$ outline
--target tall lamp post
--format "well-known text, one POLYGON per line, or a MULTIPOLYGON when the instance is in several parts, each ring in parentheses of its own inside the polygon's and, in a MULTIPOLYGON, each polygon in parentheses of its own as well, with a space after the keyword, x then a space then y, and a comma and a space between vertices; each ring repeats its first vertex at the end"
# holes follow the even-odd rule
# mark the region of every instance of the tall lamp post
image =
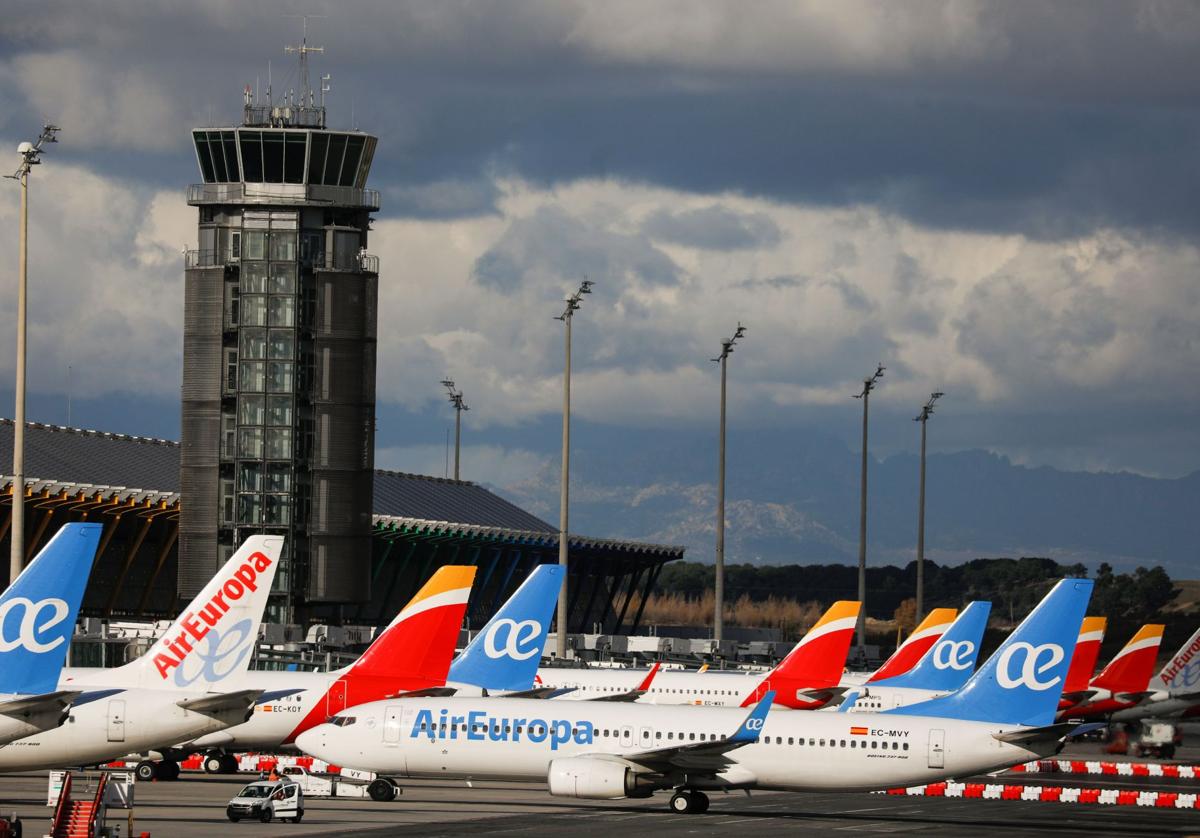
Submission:
POLYGON ((43 144, 57 142, 56 133, 60 130, 57 126, 46 124, 36 142, 21 142, 17 150, 22 159, 14 175, 8 176, 20 182, 19 260, 17 346, 13 456, 12 512, 10 566, 10 582, 20 574, 24 565, 24 507, 25 493, 24 470, 24 441, 26 378, 27 265, 28 233, 28 177, 32 166, 39 164, 43 144))
POLYGON ((714 639, 720 642, 723 638, 724 568, 725 542, 725 494, 726 472, 726 403, 727 381, 727 358, 733 351, 735 343, 745 335, 746 328, 739 322, 733 336, 729 339, 723 340, 720 355, 712 360, 720 364, 721 379, 720 392, 720 414, 716 542, 715 557, 715 590, 714 639))
POLYGON ((934 411, 934 403, 945 393, 938 391, 932 393, 919 414, 914 420, 921 424, 921 437, 919 479, 917 554, 916 608, 915 620, 918 625, 924 614, 924 567, 925 500, 926 490, 926 423, 934 411))
POLYGON ((566 640, 568 621, 568 537, 570 418, 571 339, 573 315, 580 308, 583 296, 591 293, 592 281, 584 280, 577 291, 566 300, 566 308, 557 319, 565 323, 565 357, 562 419, 563 423, 562 440, 559 548, 559 563, 563 570, 563 579, 558 602, 556 626, 557 657, 561 660, 566 657, 566 640))
POLYGON ((859 553, 858 558, 858 597, 860 604, 856 633, 857 643, 861 649, 865 644, 866 586, 866 550, 868 459, 868 433, 869 395, 883 375, 886 368, 880 362, 873 376, 864 379, 862 391, 853 397, 862 400, 863 407, 862 426, 862 436, 859 553))
POLYGON ((461 429, 461 413, 470 408, 465 404, 462 391, 455 391, 455 382, 448 378, 441 381, 448 391, 449 400, 456 410, 455 437, 454 478, 457 482, 460 478, 460 451, 461 429))

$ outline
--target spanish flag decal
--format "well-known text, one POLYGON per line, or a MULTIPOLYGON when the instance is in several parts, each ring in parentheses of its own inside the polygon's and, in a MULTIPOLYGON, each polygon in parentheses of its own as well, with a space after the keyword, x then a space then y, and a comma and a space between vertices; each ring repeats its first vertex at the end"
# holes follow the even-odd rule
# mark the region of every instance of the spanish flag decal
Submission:
POLYGON ((850 735, 868 735, 868 727, 850 727, 850 735))

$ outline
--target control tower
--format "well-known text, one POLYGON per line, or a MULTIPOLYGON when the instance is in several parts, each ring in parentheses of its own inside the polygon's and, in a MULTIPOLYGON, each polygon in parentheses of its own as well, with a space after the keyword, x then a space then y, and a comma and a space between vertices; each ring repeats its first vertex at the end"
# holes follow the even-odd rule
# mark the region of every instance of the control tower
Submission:
POLYGON ((198 248, 186 254, 178 595, 186 599, 199 591, 247 534, 266 532, 286 535, 284 559, 277 576, 271 620, 304 621, 307 605, 362 602, 370 597, 378 260, 366 252, 371 212, 380 209, 379 192, 365 188, 378 138, 361 132, 328 129, 324 104, 327 75, 316 93, 308 85, 308 53, 320 51, 305 39, 298 48, 300 89, 262 101, 246 86, 241 126, 195 129, 192 134, 202 182, 188 187, 187 202, 199 210, 198 248))

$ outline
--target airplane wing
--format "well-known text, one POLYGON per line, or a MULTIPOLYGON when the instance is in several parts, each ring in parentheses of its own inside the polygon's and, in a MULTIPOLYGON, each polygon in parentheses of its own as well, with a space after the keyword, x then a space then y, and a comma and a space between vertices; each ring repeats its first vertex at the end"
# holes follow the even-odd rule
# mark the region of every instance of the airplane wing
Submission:
POLYGON ((35 695, 31 695, 0 702, 0 715, 17 718, 57 711, 61 712, 66 710, 77 696, 81 694, 81 690, 74 691, 68 690, 35 695))
POLYGON ((760 733, 775 695, 775 691, 768 691, 752 709, 735 732, 730 736, 708 741, 683 743, 663 748, 619 754, 620 758, 654 771, 680 770, 684 771, 717 774, 736 762, 727 757, 730 752, 758 741, 760 733))
MULTIPOLYGON (((514 692, 502 693, 493 697, 502 698, 519 698, 542 699, 552 699, 575 691, 575 688, 536 687, 531 689, 514 692)), ((485 689, 484 696, 489 695, 485 689)))
POLYGON ((1033 727, 992 734, 994 738, 1000 741, 1014 744, 1027 745, 1043 742, 1052 742, 1105 727, 1105 723, 1092 723, 1063 722, 1040 727, 1033 727))
POLYGON ((1090 689, 1086 689, 1069 692, 1063 692, 1061 699, 1064 702, 1068 702, 1073 706, 1081 704, 1096 695, 1098 691, 1090 689))
POLYGON ((1155 691, 1132 691, 1130 692, 1123 692, 1117 693, 1114 697, 1118 700, 1123 702, 1138 703, 1153 695, 1155 691))
POLYGON ((815 703, 819 702, 822 707, 834 701, 839 701, 849 689, 849 686, 838 686, 823 688, 802 689, 797 691, 797 698, 803 698, 815 703))
POLYGON ((452 687, 432 687, 421 689, 401 692, 388 696, 389 699, 420 698, 433 698, 450 697, 456 694, 457 689, 452 687))
POLYGON ((207 715, 214 715, 231 710, 243 708, 249 711, 262 694, 263 690, 251 689, 222 693, 212 693, 197 697, 180 699, 175 704, 183 709, 207 715))

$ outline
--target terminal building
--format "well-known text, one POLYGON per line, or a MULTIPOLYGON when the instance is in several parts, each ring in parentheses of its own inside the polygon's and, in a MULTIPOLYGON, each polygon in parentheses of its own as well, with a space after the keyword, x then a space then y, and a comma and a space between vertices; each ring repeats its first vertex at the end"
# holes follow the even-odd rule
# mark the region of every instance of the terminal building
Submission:
MULTIPOLYGON (((326 124, 323 81, 319 95, 309 88, 306 43, 300 45, 300 92, 260 102, 247 86, 240 125, 191 131, 201 182, 187 188, 187 201, 198 213, 197 247, 185 256, 181 439, 178 443, 30 423, 26 436, 26 555, 31 558, 63 522, 88 519, 105 522, 100 554, 83 606, 85 617, 166 618, 201 589, 248 534, 269 532, 285 536, 285 550, 267 620, 287 624, 386 624, 437 565, 460 562, 480 565, 468 618, 483 621, 536 563, 557 561, 558 535, 554 527, 476 484, 374 469, 377 306, 381 266, 367 248, 372 213, 380 208, 380 194, 367 186, 378 138, 356 130, 332 130, 326 124)), ((636 630, 642 614, 626 604, 645 599, 663 562, 682 557, 683 548, 570 537, 570 632, 636 630)), ((8 550, 13 494, 12 477, 0 477, 0 543, 8 550)), ((13 422, 0 419, 0 471, 12 461, 13 422)))
MULTIPOLYGON (((115 620, 171 619, 191 596, 180 595, 177 580, 182 556, 178 550, 184 501, 179 490, 182 446, 177 442, 32 423, 26 423, 26 556, 30 559, 65 522, 88 520, 104 524, 99 552, 80 615, 115 620)), ((297 608, 298 623, 384 626, 438 566, 465 563, 479 567, 468 611, 469 626, 480 627, 536 564, 558 562, 558 534, 553 526, 475 483, 375 469, 372 474, 374 504, 364 560, 368 570, 367 595, 357 602, 297 608)), ((682 557, 684 548, 572 535, 570 539, 569 632, 576 633, 634 634, 642 624, 641 607, 665 563, 682 557)), ((0 475, 0 549, 9 550, 13 483, 11 475, 0 475)), ((0 463, 11 463, 13 420, 0 418, 0 463)), ((7 585, 7 565, 0 572, 7 585)))

